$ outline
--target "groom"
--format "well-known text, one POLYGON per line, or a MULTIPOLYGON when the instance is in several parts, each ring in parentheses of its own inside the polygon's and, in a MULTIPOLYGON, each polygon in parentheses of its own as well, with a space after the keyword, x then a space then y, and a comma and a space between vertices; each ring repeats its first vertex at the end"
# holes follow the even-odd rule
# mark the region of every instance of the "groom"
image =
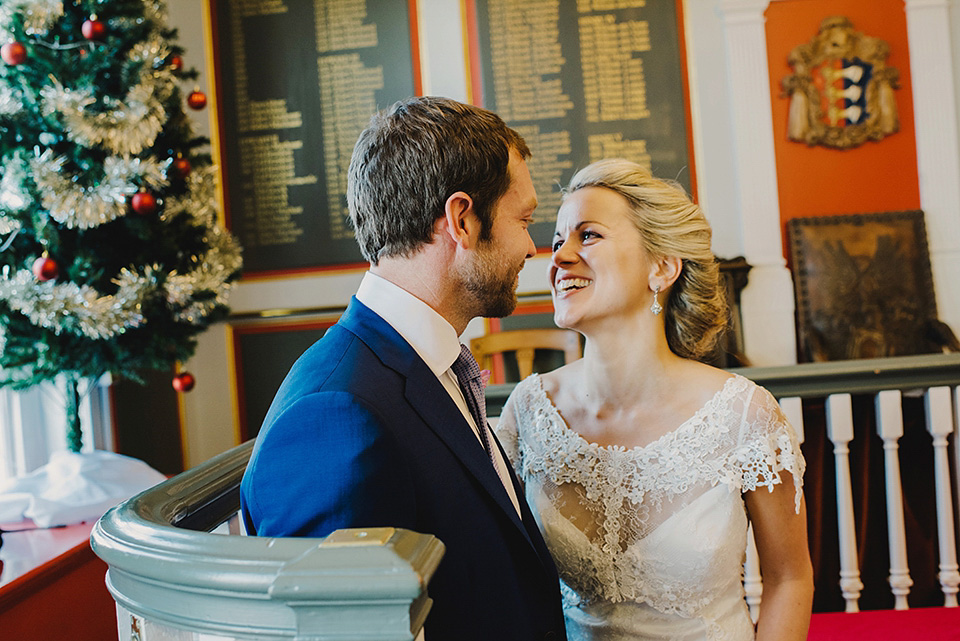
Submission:
POLYGON ((477 366, 457 338, 472 318, 507 316, 515 307, 518 272, 536 250, 527 230, 538 201, 525 160, 531 154, 522 138, 492 112, 446 99, 425 97, 406 100, 374 116, 355 146, 348 179, 348 205, 357 240, 370 266, 341 320, 296 361, 271 404, 241 486, 241 508, 249 532, 264 536, 325 536, 337 528, 392 526, 436 535, 447 549, 429 588, 434 603, 424 628, 427 641, 565 639, 556 571, 517 481, 470 392, 466 371, 477 366))

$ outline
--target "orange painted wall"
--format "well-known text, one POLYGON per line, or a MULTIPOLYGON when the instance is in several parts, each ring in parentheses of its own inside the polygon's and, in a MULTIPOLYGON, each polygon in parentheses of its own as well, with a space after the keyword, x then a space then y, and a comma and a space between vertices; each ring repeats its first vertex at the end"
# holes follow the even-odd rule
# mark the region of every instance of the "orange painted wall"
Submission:
POLYGON ((920 203, 906 20, 903 0, 774 0, 766 11, 766 31, 771 89, 773 123, 780 212, 785 254, 789 261, 785 224, 788 220, 799 217, 919 209, 920 203), (793 73, 787 61, 789 53, 796 46, 807 42, 817 33, 821 19, 834 15, 844 15, 852 21, 855 30, 865 35, 885 40, 891 48, 887 64, 900 72, 900 89, 895 91, 900 124, 898 132, 877 142, 868 142, 856 148, 844 151, 787 140, 789 98, 781 93, 781 79, 793 73))

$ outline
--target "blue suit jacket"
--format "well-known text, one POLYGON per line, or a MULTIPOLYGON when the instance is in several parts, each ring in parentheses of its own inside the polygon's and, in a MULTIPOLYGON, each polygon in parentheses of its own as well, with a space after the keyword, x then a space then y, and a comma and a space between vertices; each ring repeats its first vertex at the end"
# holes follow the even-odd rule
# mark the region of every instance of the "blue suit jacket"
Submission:
POLYGON ((478 439, 437 378, 407 342, 380 317, 353 298, 342 319, 298 359, 283 382, 267 414, 241 485, 241 509, 249 532, 262 536, 325 536, 337 528, 391 526, 435 535, 446 545, 446 553, 428 588, 434 603, 426 623, 426 641, 565 639, 557 573, 515 477, 522 513, 521 521, 478 439))

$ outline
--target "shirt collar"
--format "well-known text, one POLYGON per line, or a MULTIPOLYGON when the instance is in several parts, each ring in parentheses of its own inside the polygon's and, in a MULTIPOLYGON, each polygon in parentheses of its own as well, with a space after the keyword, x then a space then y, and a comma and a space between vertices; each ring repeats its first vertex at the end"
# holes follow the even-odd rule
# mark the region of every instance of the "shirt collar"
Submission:
POLYGON ((356 299, 382 318, 406 340, 437 377, 449 369, 460 354, 460 341, 455 329, 445 319, 426 303, 397 285, 369 271, 364 276, 356 294, 356 299))

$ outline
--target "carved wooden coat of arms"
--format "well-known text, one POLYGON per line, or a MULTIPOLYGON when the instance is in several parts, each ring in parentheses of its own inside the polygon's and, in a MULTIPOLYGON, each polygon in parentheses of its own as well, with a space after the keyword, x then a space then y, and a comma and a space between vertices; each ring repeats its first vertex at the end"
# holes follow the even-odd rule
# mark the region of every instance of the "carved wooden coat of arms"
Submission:
POLYGON ((782 89, 790 97, 788 139, 812 145, 818 144, 839 149, 856 147, 868 140, 876 141, 898 131, 899 125, 894 89, 898 89, 899 71, 886 65, 890 46, 881 39, 866 36, 854 30, 852 22, 844 16, 833 16, 822 20, 818 33, 808 42, 794 48, 787 59, 795 73, 782 79, 782 89))

